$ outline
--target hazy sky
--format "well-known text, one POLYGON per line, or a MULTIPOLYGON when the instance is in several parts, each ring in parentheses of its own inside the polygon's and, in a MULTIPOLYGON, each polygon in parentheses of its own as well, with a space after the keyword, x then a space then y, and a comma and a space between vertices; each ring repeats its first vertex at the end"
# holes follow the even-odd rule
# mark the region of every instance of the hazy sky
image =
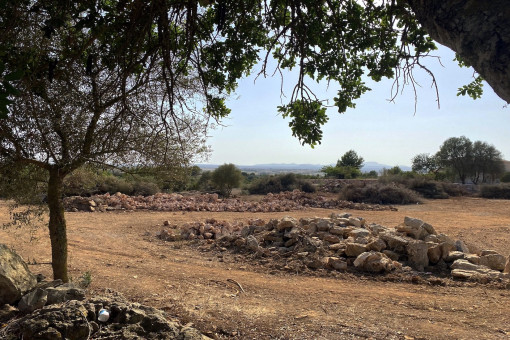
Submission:
MULTIPOLYGON (((384 80, 378 83, 367 81, 367 86, 373 89, 358 100, 355 109, 350 109, 344 114, 339 114, 334 106, 328 110, 329 122, 324 126, 322 143, 313 149, 309 146, 301 146, 297 138, 293 137, 288 124, 277 112, 277 106, 288 102, 296 77, 295 71, 284 75, 284 92, 287 97, 280 98, 281 77, 277 76, 270 78, 259 77, 254 84, 255 76, 259 68, 249 77, 240 82, 237 92, 228 103, 233 113, 223 121, 224 126, 211 131, 208 142, 213 151, 208 163, 213 164, 233 163, 239 165, 250 165, 264 163, 301 163, 324 164, 334 163, 346 151, 353 149, 366 160, 391 165, 410 165, 412 157, 419 153, 435 153, 444 140, 450 137, 465 135, 473 141, 480 140, 493 144, 501 151, 506 159, 510 159, 510 108, 505 108, 505 102, 498 97, 489 86, 485 84, 483 97, 475 101, 468 97, 456 97, 458 88, 472 81, 473 69, 459 68, 453 60, 454 52, 442 46, 436 53, 441 59, 442 67, 437 60, 431 58, 426 64, 435 73, 440 95, 440 110, 437 106, 435 90, 431 88, 431 79, 423 70, 416 70, 415 76, 419 83, 417 108, 415 113, 414 94, 410 86, 396 98, 395 103, 389 102, 393 80, 384 80)), ((330 99, 330 105, 339 85, 331 83, 328 90, 326 83, 317 85, 309 80, 308 85, 312 85, 315 93, 319 99, 330 99)))

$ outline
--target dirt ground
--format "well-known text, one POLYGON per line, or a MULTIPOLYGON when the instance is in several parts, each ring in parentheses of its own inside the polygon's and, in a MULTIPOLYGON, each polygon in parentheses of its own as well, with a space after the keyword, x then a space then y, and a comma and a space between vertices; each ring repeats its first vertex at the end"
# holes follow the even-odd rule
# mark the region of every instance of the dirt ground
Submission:
MULTIPOLYGON (((445 286, 433 286, 425 283, 385 282, 373 277, 345 274, 304 275, 279 271, 268 268, 258 262, 249 261, 241 254, 202 251, 200 244, 185 242, 163 242, 154 237, 166 219, 175 224, 212 218, 234 222, 257 218, 268 220, 288 215, 296 217, 325 217, 338 210, 311 209, 303 211, 270 213, 149 212, 67 213, 70 275, 77 281, 86 271, 92 274, 91 292, 101 292, 108 287, 136 301, 163 309, 169 317, 192 323, 211 337, 235 339, 510 339, 510 290, 488 285, 452 281, 445 286), (240 293, 234 281, 241 285, 246 293, 240 293)), ((485 249, 493 249, 510 256, 510 201, 460 198, 445 200, 427 201, 422 205, 398 206, 398 211, 347 211, 368 221, 391 227, 401 223, 405 215, 420 218, 454 239, 462 239, 473 252, 485 249)), ((26 233, 10 229, 0 231, 0 242, 12 246, 27 260, 39 263, 30 267, 33 272, 51 276, 49 240, 45 229, 38 230, 39 241, 28 243, 26 233)), ((8 220, 6 203, 0 203, 0 223, 8 220)))

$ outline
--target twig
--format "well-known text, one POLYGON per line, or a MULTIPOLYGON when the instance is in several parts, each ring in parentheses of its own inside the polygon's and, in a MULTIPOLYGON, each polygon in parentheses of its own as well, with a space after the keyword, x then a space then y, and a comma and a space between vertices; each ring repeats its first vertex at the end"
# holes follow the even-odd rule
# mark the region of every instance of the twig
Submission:
POLYGON ((246 293, 242 286, 236 281, 232 279, 227 279, 226 281, 236 284, 239 288, 242 293, 246 293))

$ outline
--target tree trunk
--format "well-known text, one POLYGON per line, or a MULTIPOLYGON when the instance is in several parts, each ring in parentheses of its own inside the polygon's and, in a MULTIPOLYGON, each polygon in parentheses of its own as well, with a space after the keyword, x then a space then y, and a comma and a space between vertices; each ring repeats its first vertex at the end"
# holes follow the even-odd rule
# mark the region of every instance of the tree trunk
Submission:
POLYGON ((54 167, 50 170, 48 186, 48 203, 50 215, 49 224, 49 228, 52 252, 52 266, 54 279, 60 279, 64 282, 68 282, 67 263, 67 246, 66 223, 64 215, 64 208, 62 199, 63 185, 63 180, 64 176, 58 167, 54 167))
POLYGON ((416 15, 419 22, 431 37, 436 41, 450 48, 456 52, 482 76, 498 95, 506 102, 510 102, 510 0, 493 0, 489 1, 475 0, 405 0, 411 7, 416 15))

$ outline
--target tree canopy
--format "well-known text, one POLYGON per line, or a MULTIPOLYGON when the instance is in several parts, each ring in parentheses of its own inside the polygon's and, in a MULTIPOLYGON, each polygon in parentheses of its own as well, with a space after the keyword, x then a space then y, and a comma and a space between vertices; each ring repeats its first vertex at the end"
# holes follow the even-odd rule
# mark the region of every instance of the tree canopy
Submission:
MULTIPOLYGON (((211 0, 170 1, 166 0, 144 1, 140 0, 110 1, 88 0, 73 3, 47 0, 23 0, 15 2, 0 0, 0 25, 6 34, 1 36, 0 65, 0 108, 5 108, 19 91, 18 85, 21 78, 36 80, 53 78, 64 64, 63 59, 80 57, 83 68, 92 67, 98 62, 111 67, 120 65, 143 68, 142 54, 147 56, 160 55, 163 87, 168 97, 164 99, 174 105, 183 97, 176 90, 184 77, 196 81, 195 86, 205 93, 203 107, 215 118, 225 117, 230 112, 224 103, 225 96, 234 90, 239 79, 253 70, 253 66, 260 60, 262 64, 260 75, 265 76, 286 69, 298 69, 299 76, 289 101, 278 108, 284 117, 290 117, 292 133, 303 143, 314 145, 320 142, 322 135, 321 127, 327 120, 324 102, 309 89, 308 82, 322 80, 338 82, 341 87, 333 101, 339 112, 355 107, 355 101, 369 89, 364 82, 365 76, 377 81, 384 77, 395 78, 395 93, 407 83, 413 83, 412 71, 416 68, 426 69, 422 61, 436 48, 428 33, 443 44, 446 37, 440 30, 452 29, 448 42, 466 38, 455 38, 453 21, 443 29, 444 13, 455 13, 457 21, 484 10, 492 16, 486 30, 493 40, 498 36, 506 43, 509 35, 498 14, 510 7, 501 0, 486 4, 474 4, 465 0, 460 2, 447 1, 389 0, 342 1, 278 0, 255 1, 211 0), (75 38, 81 40, 79 49, 68 48, 66 53, 52 55, 19 49, 16 39, 19 29, 38 16, 43 20, 36 25, 47 39, 64 27, 72 30, 75 38), (276 69, 268 69, 267 61, 273 57, 277 63, 276 69)), ((495 88, 492 78, 477 58, 477 45, 471 43, 471 48, 447 44, 457 52, 462 63, 472 65, 495 88)), ((476 97, 480 95, 480 77, 458 92, 476 97)), ((508 60, 501 60, 497 83, 507 81, 508 60)), ((504 100, 509 100, 510 85, 506 90, 496 91, 504 100)), ((484 39, 478 39, 481 49, 487 50, 484 39)), ((479 33, 469 24, 470 34, 474 36, 479 33)), ((507 55, 501 51, 492 51, 492 55, 507 55)))
POLYGON ((469 138, 462 136, 460 137, 452 137, 443 142, 439 150, 435 155, 423 154, 416 155, 412 161, 412 168, 414 172, 429 173, 433 173, 437 175, 440 170, 445 169, 450 169, 464 184, 468 178, 475 184, 481 183, 492 182, 505 172, 501 152, 492 145, 485 142, 479 141, 472 142, 469 138))

